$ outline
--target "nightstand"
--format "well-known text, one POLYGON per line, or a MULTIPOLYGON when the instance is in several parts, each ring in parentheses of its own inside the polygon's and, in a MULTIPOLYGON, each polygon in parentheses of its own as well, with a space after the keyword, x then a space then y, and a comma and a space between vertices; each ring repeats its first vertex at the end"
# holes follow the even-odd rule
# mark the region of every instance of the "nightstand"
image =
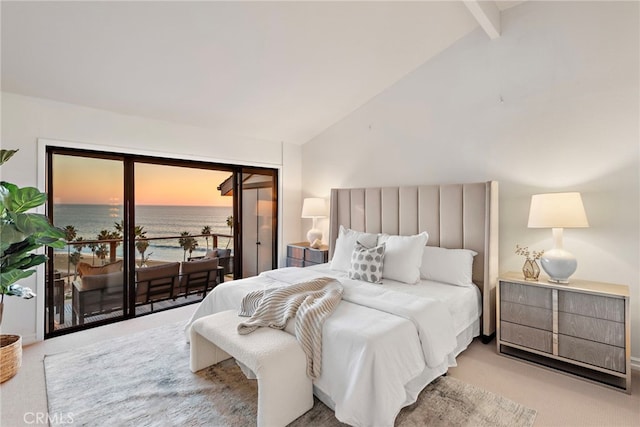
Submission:
POLYGON ((631 393, 629 291, 628 286, 572 279, 569 284, 557 284, 544 281, 526 281, 519 273, 507 273, 499 278, 497 294, 497 347, 500 354, 514 357, 572 374, 631 393))
POLYGON ((318 249, 310 248, 308 241, 307 242, 294 243, 287 245, 287 254, 286 267, 306 267, 312 265, 320 264, 328 262, 328 246, 323 245, 318 249))

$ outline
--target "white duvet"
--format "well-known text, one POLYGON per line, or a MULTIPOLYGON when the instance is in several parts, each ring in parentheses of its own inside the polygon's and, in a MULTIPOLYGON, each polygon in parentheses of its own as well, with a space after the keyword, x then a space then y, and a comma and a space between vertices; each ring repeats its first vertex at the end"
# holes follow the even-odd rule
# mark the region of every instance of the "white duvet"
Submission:
POLYGON ((336 277, 344 287, 343 299, 334 312, 324 323, 322 341, 322 374, 313 382, 316 393, 325 403, 334 408, 336 418, 342 422, 357 426, 392 426, 401 408, 414 402, 421 389, 455 363, 456 352, 460 350, 456 336, 476 321, 480 314, 478 288, 464 288, 432 282, 409 285, 388 281, 378 285, 348 279, 345 275, 328 269, 327 265, 308 268, 286 268, 263 273, 259 276, 225 283, 218 286, 203 300, 187 326, 198 318, 221 311, 239 308, 243 295, 252 290, 295 283, 322 276, 336 277))

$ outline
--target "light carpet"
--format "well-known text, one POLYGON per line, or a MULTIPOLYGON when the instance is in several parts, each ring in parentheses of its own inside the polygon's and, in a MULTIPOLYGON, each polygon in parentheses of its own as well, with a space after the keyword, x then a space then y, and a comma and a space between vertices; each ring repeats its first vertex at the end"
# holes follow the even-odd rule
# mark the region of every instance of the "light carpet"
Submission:
MULTIPOLYGON (((233 361, 227 361, 194 374, 189 371, 189 344, 185 342, 182 324, 173 324, 102 342, 67 352, 45 357, 44 361, 49 413, 58 416, 51 419, 55 425, 94 426, 251 426, 256 424, 257 384, 255 380, 248 380, 233 361)), ((492 393, 464 383, 447 375, 435 381, 420 394, 417 402, 403 409, 396 420, 396 426, 532 426, 536 411, 492 393)), ((316 399, 312 409, 294 422, 291 426, 341 426, 330 409, 316 399)))

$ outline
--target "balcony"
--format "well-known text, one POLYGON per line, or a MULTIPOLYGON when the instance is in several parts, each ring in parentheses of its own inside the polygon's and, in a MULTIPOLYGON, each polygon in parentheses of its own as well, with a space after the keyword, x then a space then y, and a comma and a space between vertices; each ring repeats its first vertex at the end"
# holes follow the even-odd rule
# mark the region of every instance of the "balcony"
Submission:
MULTIPOLYGON (((221 282, 233 279, 233 252, 231 248, 233 236, 225 234, 204 234, 140 238, 135 240, 136 253, 135 316, 169 309, 201 301, 209 290, 221 282), (161 274, 155 281, 140 284, 139 272, 165 269, 174 264, 174 271, 161 274), (208 265, 206 276, 186 273, 201 264, 208 265), (211 259, 216 259, 215 270, 211 269, 211 259), (153 292, 146 289, 152 282, 155 287, 153 292), (187 262, 189 268, 184 267, 187 262)), ((125 286, 122 257, 122 239, 84 240, 67 242, 67 249, 54 252, 54 270, 52 303, 53 313, 53 330, 57 331, 80 324, 86 324, 124 316, 125 286)))

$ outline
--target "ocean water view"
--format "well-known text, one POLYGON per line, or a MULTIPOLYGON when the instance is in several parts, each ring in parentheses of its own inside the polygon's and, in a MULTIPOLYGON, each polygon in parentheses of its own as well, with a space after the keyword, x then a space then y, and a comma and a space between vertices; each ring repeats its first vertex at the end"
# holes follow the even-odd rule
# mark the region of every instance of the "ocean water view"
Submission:
MULTIPOLYGON (((203 226, 210 226, 212 234, 231 235, 231 230, 226 223, 228 216, 232 215, 232 207, 190 206, 156 206, 142 205, 136 207, 136 225, 143 227, 147 238, 151 238, 171 236, 179 236, 182 232, 187 231, 192 235, 200 235, 203 226)), ((75 227, 78 236, 86 240, 96 240, 101 230, 115 231, 114 223, 120 223, 123 218, 123 207, 118 205, 72 204, 55 204, 53 224, 62 228, 71 225, 75 227)), ((144 254, 152 260, 171 261, 182 261, 185 252, 179 245, 177 238, 159 240, 149 240, 150 245, 144 254)), ((197 237, 198 246, 191 256, 199 256, 204 255, 206 248, 206 242, 204 237, 197 237)), ((93 255, 89 248, 82 248, 82 254, 84 262, 90 262, 93 255)), ((226 248, 228 239, 221 236, 218 240, 218 246, 226 248)), ((122 256, 122 245, 117 248, 116 256, 122 256)), ((68 253, 66 248, 58 251, 62 253, 68 253)), ((212 238, 209 238, 209 247, 212 247, 212 238)), ((233 242, 228 247, 232 248, 233 242)))

